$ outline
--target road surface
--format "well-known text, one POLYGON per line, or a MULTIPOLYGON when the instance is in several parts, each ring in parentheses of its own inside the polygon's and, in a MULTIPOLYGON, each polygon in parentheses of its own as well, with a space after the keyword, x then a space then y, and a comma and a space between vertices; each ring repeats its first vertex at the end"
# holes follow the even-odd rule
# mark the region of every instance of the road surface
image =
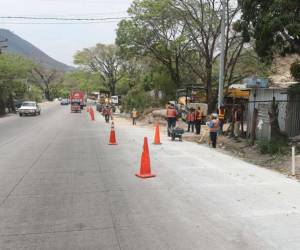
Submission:
POLYGON ((108 250, 181 249, 300 249, 300 184, 296 181, 274 172, 248 164, 208 148, 187 142, 172 142, 162 134, 162 145, 158 146, 150 145, 152 169, 158 177, 141 181, 133 175, 138 171, 144 135, 152 140, 154 128, 133 127, 124 122, 116 122, 118 146, 107 146, 109 127, 97 113, 95 122, 91 122, 86 112, 79 114, 70 114, 69 107, 62 107, 56 103, 46 105, 40 117, 13 117, 0 119, 0 249, 13 249, 86 250, 103 249, 108 250))

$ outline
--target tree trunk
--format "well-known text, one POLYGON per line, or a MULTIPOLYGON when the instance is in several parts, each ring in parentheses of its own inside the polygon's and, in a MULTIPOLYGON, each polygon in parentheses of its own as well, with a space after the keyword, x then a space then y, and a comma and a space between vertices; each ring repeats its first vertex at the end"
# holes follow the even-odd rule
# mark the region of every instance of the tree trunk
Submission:
POLYGON ((6 111, 5 113, 5 103, 2 96, 0 96, 0 115, 5 115, 6 111))
POLYGON ((110 89, 112 97, 113 96, 115 96, 115 94, 116 82, 114 81, 112 81, 110 85, 110 89))
POLYGON ((207 67, 206 65, 206 71, 207 69, 206 75, 207 73, 206 82, 206 90, 208 109, 208 114, 212 113, 214 109, 214 103, 212 89, 212 68, 209 64, 207 67))
POLYGON ((275 139, 284 137, 285 136, 281 133, 279 124, 278 119, 278 103, 276 103, 276 100, 274 96, 272 102, 271 111, 269 113, 270 122, 271 130, 271 139, 275 139))
POLYGON ((9 108, 10 112, 15 113, 16 111, 14 103, 14 99, 12 94, 10 94, 9 97, 8 101, 9 105, 9 108))
POLYGON ((45 97, 49 102, 50 100, 50 93, 49 89, 45 89, 45 97))
POLYGON ((255 108, 254 107, 253 114, 252 122, 251 133, 251 144, 253 147, 255 142, 256 136, 256 128, 257 124, 258 110, 255 108))

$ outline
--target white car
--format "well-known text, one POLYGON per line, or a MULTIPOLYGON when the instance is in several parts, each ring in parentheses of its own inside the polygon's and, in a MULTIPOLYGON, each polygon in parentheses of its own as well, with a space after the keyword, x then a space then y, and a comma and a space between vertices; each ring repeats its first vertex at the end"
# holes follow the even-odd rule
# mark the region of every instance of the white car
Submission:
POLYGON ((39 106, 36 102, 30 101, 25 101, 27 102, 23 102, 21 107, 18 110, 20 116, 27 115, 35 115, 33 116, 39 115, 41 114, 41 110, 39 106))

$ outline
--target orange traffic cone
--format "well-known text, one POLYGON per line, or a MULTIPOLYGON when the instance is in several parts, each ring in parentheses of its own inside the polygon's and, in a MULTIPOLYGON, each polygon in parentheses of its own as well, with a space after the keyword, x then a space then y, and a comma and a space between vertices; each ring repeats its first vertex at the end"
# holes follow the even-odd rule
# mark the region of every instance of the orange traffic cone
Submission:
POLYGON ((141 158, 141 160, 140 173, 137 173, 136 176, 140 178, 151 178, 156 176, 157 175, 151 174, 150 158, 148 144, 148 140, 146 136, 144 139, 144 141, 143 152, 141 158))
POLYGON ((160 145, 161 144, 160 139, 160 127, 158 122, 156 126, 154 141, 153 144, 156 145, 160 145))
POLYGON ((90 107, 90 116, 92 121, 94 121, 95 120, 94 111, 92 107, 90 107))
POLYGON ((116 136, 114 126, 114 122, 112 122, 111 127, 110 136, 109 145, 117 145, 116 136))

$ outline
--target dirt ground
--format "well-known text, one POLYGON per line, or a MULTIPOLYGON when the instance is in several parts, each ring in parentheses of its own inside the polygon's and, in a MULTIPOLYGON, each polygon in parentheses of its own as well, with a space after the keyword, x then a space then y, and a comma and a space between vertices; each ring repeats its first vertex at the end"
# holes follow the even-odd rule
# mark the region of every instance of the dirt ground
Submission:
MULTIPOLYGON (((290 153, 283 155, 274 155, 262 154, 258 151, 257 146, 249 146, 248 140, 242 139, 243 138, 235 139, 230 138, 227 136, 218 136, 218 145, 217 150, 227 154, 231 155, 247 162, 276 171, 291 177, 291 155, 290 153)), ((208 132, 206 125, 202 125, 201 132, 200 136, 193 133, 186 132, 183 136, 183 140, 197 143, 209 147, 208 132)), ((161 126, 161 133, 167 133, 166 122, 164 119, 157 118, 155 119, 147 117, 138 120, 137 126, 148 127, 153 127, 153 124, 159 122, 161 126)), ((126 122, 131 123, 130 117, 125 115, 119 115, 115 118, 120 122, 126 122)), ((300 180, 300 158, 296 157, 296 178, 300 180)), ((184 121, 180 121, 176 123, 178 127, 184 128, 185 132, 187 129, 187 125, 184 121)))

